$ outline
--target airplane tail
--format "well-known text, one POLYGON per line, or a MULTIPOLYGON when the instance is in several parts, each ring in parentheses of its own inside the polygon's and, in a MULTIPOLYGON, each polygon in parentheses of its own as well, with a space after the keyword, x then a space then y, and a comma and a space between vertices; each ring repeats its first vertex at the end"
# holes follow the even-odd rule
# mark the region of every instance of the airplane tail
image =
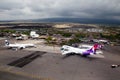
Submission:
POLYGON ((104 45, 98 44, 94 44, 94 47, 97 49, 102 49, 104 45))
POLYGON ((94 53, 95 54, 96 54, 96 50, 99 49, 101 49, 102 46, 99 44, 94 44, 92 48, 88 50, 94 53))
POLYGON ((89 50, 92 52, 95 54, 96 54, 96 50, 97 48, 98 47, 94 46, 89 50))
POLYGON ((96 54, 96 52, 97 46, 95 45, 90 49, 85 51, 83 54, 84 55, 96 54))
POLYGON ((102 54, 101 56, 102 52, 98 52, 98 50, 96 53, 96 49, 97 50, 99 46, 102 46, 98 44, 95 44, 91 49, 87 50, 89 52, 88 56, 91 57, 92 57, 96 58, 94 57, 99 58, 104 58, 104 56, 102 54))
POLYGON ((8 40, 5 40, 5 46, 9 45, 10 44, 8 40))
POLYGON ((90 55, 98 55, 103 54, 103 52, 99 50, 98 52, 97 49, 101 49, 101 46, 103 45, 99 44, 94 44, 94 45, 91 49, 87 50, 84 52, 83 51, 83 55, 87 56, 90 55))

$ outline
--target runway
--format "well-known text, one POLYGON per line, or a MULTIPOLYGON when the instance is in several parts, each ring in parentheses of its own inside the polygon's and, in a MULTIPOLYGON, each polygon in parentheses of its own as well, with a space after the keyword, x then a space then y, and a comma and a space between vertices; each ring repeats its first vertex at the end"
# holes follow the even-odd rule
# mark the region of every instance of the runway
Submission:
MULTIPOLYGON (((41 54, 41 51, 34 51, 20 50, 16 51, 7 49, 0 49, 0 79, 3 80, 16 80, 17 77, 17 80, 37 80, 119 80, 120 78, 120 67, 116 68, 111 68, 111 65, 114 64, 120 64, 120 60, 119 47, 108 46, 107 45, 103 51, 105 58, 87 58, 76 55, 73 55, 66 57, 63 56, 59 53, 45 52, 47 53, 43 54, 35 59, 31 61, 22 67, 18 67, 13 65, 8 65, 8 64, 32 54, 33 53, 37 54, 41 54)), ((20 61, 19 63, 21 64, 20 61)))
MULTIPOLYGON (((0 80, 33 80, 32 78, 27 77, 14 74, 6 72, 0 71, 0 80)), ((38 80, 39 79, 34 79, 34 80, 38 80)))

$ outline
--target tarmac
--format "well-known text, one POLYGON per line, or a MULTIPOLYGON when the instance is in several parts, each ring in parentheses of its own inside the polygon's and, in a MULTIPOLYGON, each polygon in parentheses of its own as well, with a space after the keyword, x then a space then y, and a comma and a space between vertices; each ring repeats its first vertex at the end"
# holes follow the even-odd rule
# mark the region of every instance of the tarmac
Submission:
MULTIPOLYGON (((111 68, 111 65, 114 64, 120 64, 120 46, 105 46, 104 50, 103 51, 105 58, 91 58, 83 57, 78 55, 62 56, 60 52, 60 47, 56 46, 53 47, 44 45, 43 44, 42 42, 38 43, 38 40, 36 40, 37 48, 33 48, 22 50, 18 50, 16 51, 11 49, 7 49, 1 46, 0 49, 0 80, 119 80, 120 78, 120 67, 115 68, 111 68), (25 63, 28 63, 21 67, 17 66, 15 66, 19 64, 16 64, 11 66, 10 63, 13 63, 17 61, 20 65, 21 65, 25 63), (34 59, 33 60, 33 55, 31 58, 30 55, 35 54, 40 55, 34 59)), ((4 40, 0 41, 0 44, 3 45, 3 41, 4 40)), ((35 41, 31 41, 34 42, 35 44, 35 41)), ((20 42, 22 42, 21 40, 20 42)))

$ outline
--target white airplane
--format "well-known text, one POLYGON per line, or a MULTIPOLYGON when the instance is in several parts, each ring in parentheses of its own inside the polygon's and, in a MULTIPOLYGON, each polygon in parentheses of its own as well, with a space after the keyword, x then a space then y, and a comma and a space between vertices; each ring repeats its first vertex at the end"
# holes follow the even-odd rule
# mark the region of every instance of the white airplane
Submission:
POLYGON ((110 41, 106 40, 101 39, 101 40, 98 41, 104 43, 106 44, 109 44, 109 42, 110 41))
POLYGON ((5 40, 5 47, 15 49, 15 50, 19 49, 23 49, 29 47, 35 47, 35 45, 33 44, 19 44, 21 43, 10 44, 8 40, 5 40))
POLYGON ((83 56, 92 57, 97 57, 104 58, 104 56, 100 54, 99 55, 99 51, 97 54, 96 50, 96 46, 95 45, 90 49, 82 49, 70 46, 64 45, 63 45, 61 49, 62 56, 63 55, 75 54, 79 54, 83 56))
POLYGON ((100 43, 109 44, 109 41, 107 40, 101 39, 97 40, 99 39, 93 39, 93 43, 94 42, 100 43))
POLYGON ((81 49, 91 49, 93 46, 96 47, 97 52, 99 49, 99 51, 103 49, 104 45, 98 44, 91 45, 85 44, 80 44, 79 47, 81 49))

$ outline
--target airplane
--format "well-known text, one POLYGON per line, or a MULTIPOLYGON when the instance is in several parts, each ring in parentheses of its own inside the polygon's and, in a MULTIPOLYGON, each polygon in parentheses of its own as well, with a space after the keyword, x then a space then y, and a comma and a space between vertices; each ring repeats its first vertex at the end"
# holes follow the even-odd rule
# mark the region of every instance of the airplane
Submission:
POLYGON ((96 50, 96 46, 95 45, 90 49, 82 49, 70 46, 66 45, 64 45, 61 47, 61 51, 62 55, 76 54, 79 54, 86 57, 99 57, 104 58, 104 56, 100 54, 99 55, 99 51, 97 54, 96 50))
POLYGON ((33 44, 19 44, 21 43, 10 44, 8 40, 5 40, 5 47, 10 48, 17 50, 18 49, 22 49, 30 47, 37 47, 33 44))
POLYGON ((109 41, 107 40, 102 39, 98 41, 105 44, 109 44, 109 41))
POLYGON ((109 44, 109 41, 108 40, 100 39, 93 39, 93 43, 94 42, 100 43, 109 44))

